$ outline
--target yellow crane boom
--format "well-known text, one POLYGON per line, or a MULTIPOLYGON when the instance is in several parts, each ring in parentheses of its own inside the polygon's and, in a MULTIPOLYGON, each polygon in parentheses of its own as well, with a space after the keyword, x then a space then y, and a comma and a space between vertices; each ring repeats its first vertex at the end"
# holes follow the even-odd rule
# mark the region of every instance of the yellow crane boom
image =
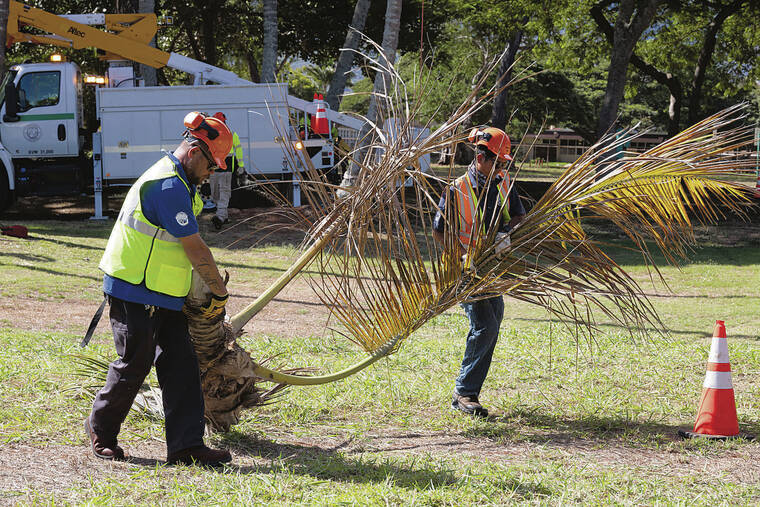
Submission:
POLYGON ((106 59, 120 58, 144 64, 156 68, 167 66, 193 74, 197 85, 207 80, 225 84, 239 84, 250 83, 231 72, 175 53, 169 53, 150 46, 151 39, 155 36, 158 26, 155 14, 102 14, 56 15, 14 0, 10 0, 7 28, 7 46, 16 42, 29 42, 39 44, 50 44, 78 49, 92 47, 104 51, 106 59), (37 34, 22 31, 22 27, 31 27, 45 33, 37 34), (90 25, 103 25, 105 29, 95 28, 90 25))

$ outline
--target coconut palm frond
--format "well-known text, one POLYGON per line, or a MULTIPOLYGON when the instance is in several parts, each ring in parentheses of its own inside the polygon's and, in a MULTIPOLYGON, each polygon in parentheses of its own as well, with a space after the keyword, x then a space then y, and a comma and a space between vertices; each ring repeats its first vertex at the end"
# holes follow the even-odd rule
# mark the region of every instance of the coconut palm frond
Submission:
MULTIPOLYGON (((327 273, 312 285, 345 330, 345 335, 371 353, 389 340, 407 336, 435 316, 463 301, 499 292, 543 307, 576 325, 594 326, 594 308, 629 329, 660 324, 655 310, 634 279, 605 253, 604 246, 585 233, 583 223, 598 219, 615 223, 633 242, 634 246, 652 264, 648 241, 652 241, 669 262, 685 256, 689 246, 694 244, 693 223, 713 222, 728 212, 742 214, 751 189, 725 179, 751 167, 750 159, 737 159, 734 152, 751 140, 751 129, 737 125, 742 118, 743 107, 737 106, 713 115, 670 140, 643 153, 620 154, 619 147, 638 137, 631 131, 601 141, 567 169, 511 233, 512 245, 508 255, 496 257, 493 232, 476 237, 463 266, 458 256, 450 256, 429 239, 430 221, 438 195, 427 176, 412 169, 401 170, 379 164, 366 183, 375 177, 388 183, 382 187, 375 185, 376 195, 352 211, 350 225, 340 243, 320 255, 320 271, 327 273), (414 178, 414 194, 411 198, 398 187, 402 178, 414 178)), ((452 252, 457 240, 456 210, 452 209, 444 241, 452 252)), ((404 161, 408 148, 398 150, 389 159, 404 161)))
MULTIPOLYGON (((93 398, 105 383, 110 362, 105 358, 89 356, 81 353, 69 355, 72 362, 77 365, 73 372, 74 376, 87 382, 72 388, 78 390, 83 391, 93 398)), ((161 391, 147 382, 144 382, 141 387, 130 409, 140 416, 159 419, 164 419, 164 414, 161 395, 161 391)))
MULTIPOLYGON (((446 121, 425 138, 416 137, 415 118, 422 94, 410 102, 406 84, 387 62, 374 63, 388 78, 378 119, 393 118, 389 134, 370 129, 368 151, 354 151, 352 161, 361 167, 359 181, 346 198, 331 203, 324 195, 319 176, 306 162, 302 187, 308 196, 310 187, 321 191, 311 200, 325 215, 312 227, 304 255, 293 267, 284 284, 312 262, 319 265, 311 270, 322 274, 311 282, 314 290, 340 324, 336 330, 373 355, 393 341, 395 349, 411 333, 433 317, 463 301, 499 292, 543 307, 573 324, 595 325, 594 309, 630 329, 658 323, 656 312, 636 282, 584 231, 584 222, 601 219, 618 225, 653 266, 648 240, 653 242, 671 263, 684 256, 693 241, 692 222, 712 222, 726 210, 740 213, 746 189, 725 180, 748 164, 730 157, 731 152, 748 141, 748 129, 734 126, 743 114, 741 105, 719 113, 643 154, 621 153, 624 146, 637 136, 632 129, 604 139, 571 165, 513 231, 510 255, 498 259, 493 246, 494 232, 475 239, 464 266, 458 256, 443 255, 445 249, 431 240, 431 222, 443 185, 452 179, 438 178, 420 171, 419 157, 459 143, 467 136, 460 127, 494 90, 479 99, 477 88, 446 121), (404 191, 404 183, 413 183, 411 192, 404 191)), ((450 252, 457 243, 456 224, 449 220, 445 241, 450 252)), ((246 320, 235 315, 233 329, 246 320)))

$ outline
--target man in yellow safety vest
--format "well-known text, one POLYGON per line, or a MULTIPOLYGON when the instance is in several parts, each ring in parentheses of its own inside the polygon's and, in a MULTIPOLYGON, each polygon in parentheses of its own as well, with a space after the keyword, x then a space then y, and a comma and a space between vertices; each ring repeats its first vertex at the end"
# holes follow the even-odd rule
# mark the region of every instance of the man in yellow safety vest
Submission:
MULTIPOLYGON (((243 151, 239 136, 236 132, 232 131, 232 146, 225 160, 227 168, 223 170, 218 170, 213 173, 209 179, 211 190, 211 196, 216 205, 216 211, 214 217, 212 217, 212 222, 217 230, 221 229, 224 224, 228 223, 228 208, 231 196, 233 175, 244 173, 244 169, 243 151)), ((213 116, 226 124, 227 120, 224 112, 217 112, 213 116)))
MULTIPOLYGON (((453 246, 456 251, 446 253, 459 257, 465 255, 472 242, 484 237, 491 227, 497 227, 495 246, 497 256, 509 248, 509 232, 525 216, 525 210, 515 188, 511 185, 506 165, 512 158, 510 154, 511 145, 508 135, 498 128, 487 127, 473 129, 468 139, 475 144, 475 157, 465 174, 458 178, 444 190, 433 224, 433 237, 445 248, 451 248, 451 242, 444 241, 446 228, 455 229, 458 240, 453 246)), ((490 366, 504 312, 504 303, 501 294, 487 298, 461 304, 470 322, 465 352, 460 371, 456 381, 451 404, 452 408, 475 416, 486 417, 489 411, 480 404, 479 395, 490 366)))
POLYGON ((210 302, 203 310, 208 319, 223 319, 228 293, 210 250, 199 234, 196 217, 202 210, 202 201, 195 188, 218 167, 225 167, 224 160, 232 145, 232 136, 224 122, 193 111, 186 116, 184 140, 172 153, 168 153, 145 172, 129 190, 100 262, 100 269, 104 271, 104 286, 118 359, 110 364, 105 386, 96 394, 91 413, 84 422, 94 455, 103 459, 125 459, 125 453, 117 442, 117 435, 145 378, 154 363, 163 396, 168 463, 198 464, 214 466, 232 460, 229 451, 210 449, 204 445, 204 404, 197 358, 190 340, 186 318, 181 310, 190 288, 193 268, 204 279, 213 294, 210 302))

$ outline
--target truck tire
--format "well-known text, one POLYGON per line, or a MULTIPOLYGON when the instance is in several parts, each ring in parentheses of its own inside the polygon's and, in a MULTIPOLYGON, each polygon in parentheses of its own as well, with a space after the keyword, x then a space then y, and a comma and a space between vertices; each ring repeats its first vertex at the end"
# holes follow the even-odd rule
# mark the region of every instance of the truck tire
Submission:
MULTIPOLYGON (((8 182, 7 175, 3 168, 0 172, 0 213, 8 208, 9 208, 12 203, 11 200, 11 195, 8 182)), ((0 164, 0 168, 2 168, 2 164, 0 164)))

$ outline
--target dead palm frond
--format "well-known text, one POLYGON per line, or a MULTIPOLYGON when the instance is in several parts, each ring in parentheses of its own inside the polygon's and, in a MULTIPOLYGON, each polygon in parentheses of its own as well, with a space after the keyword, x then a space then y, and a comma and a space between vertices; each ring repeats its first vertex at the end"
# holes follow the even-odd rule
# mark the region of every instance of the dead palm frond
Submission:
MULTIPOLYGON (((694 241, 692 223, 713 222, 727 211, 742 214, 742 205, 748 201, 747 189, 726 179, 750 167, 750 161, 738 159, 732 154, 751 139, 751 129, 736 125, 742 116, 742 105, 715 114, 664 143, 641 154, 620 152, 620 148, 637 136, 632 130, 601 141, 567 169, 512 233, 512 250, 502 258, 496 256, 493 245, 494 233, 479 235, 468 253, 464 267, 458 255, 452 257, 430 239, 431 219, 441 190, 435 179, 419 170, 415 155, 458 138, 454 129, 438 131, 425 140, 390 135, 376 163, 366 163, 362 181, 353 193, 360 199, 339 201, 327 216, 340 232, 314 254, 315 270, 323 274, 311 285, 340 325, 336 330, 372 354, 392 352, 404 339, 430 319, 458 303, 498 292, 541 306, 572 324, 595 325, 595 310, 632 330, 659 323, 658 315, 636 282, 604 252, 603 245, 587 235, 582 223, 594 220, 612 221, 632 240, 635 247, 652 263, 647 240, 653 241, 671 263, 684 256, 694 241), (408 179, 414 182, 412 195, 402 189, 408 179)), ((455 223, 447 224, 446 242, 452 250, 457 241, 455 223)), ((323 223, 314 228, 313 237, 318 237, 323 223)), ((399 128, 410 130, 411 118, 399 128)))
POLYGON ((192 318, 202 298, 186 307, 194 342, 212 367, 226 368, 219 358, 234 349, 222 385, 234 387, 232 379, 239 378, 238 387, 222 394, 237 400, 232 416, 223 416, 231 424, 248 397, 244 384, 255 377, 276 382, 279 388, 286 384, 316 384, 340 379, 397 350, 405 339, 431 319, 459 303, 499 292, 541 306, 573 325, 595 326, 597 312, 633 330, 658 322, 657 313, 635 281, 605 253, 604 246, 586 233, 584 224, 596 219, 612 222, 620 228, 653 266, 648 240, 661 250, 670 262, 682 257, 693 242, 692 223, 715 221, 726 210, 740 213, 747 199, 745 189, 728 179, 750 163, 731 154, 751 138, 749 129, 737 125, 743 114, 740 106, 718 113, 643 154, 621 153, 619 148, 636 136, 633 130, 601 141, 567 169, 512 232, 512 247, 508 254, 498 258, 493 245, 494 233, 477 233, 464 264, 458 255, 446 255, 457 243, 455 208, 448 208, 443 248, 431 239, 431 223, 443 187, 452 181, 421 172, 419 157, 449 148, 464 140, 461 124, 489 97, 471 97, 427 137, 416 136, 417 107, 425 97, 418 93, 410 103, 405 84, 389 65, 384 66, 392 83, 382 98, 381 118, 394 118, 392 133, 371 129, 368 150, 357 150, 348 156, 362 168, 357 183, 344 199, 333 200, 334 190, 312 167, 308 158, 286 146, 289 159, 299 176, 309 212, 299 211, 312 225, 297 262, 250 306, 232 318, 229 330, 220 323, 198 333, 208 323, 192 318), (334 330, 360 346, 369 357, 343 372, 314 377, 277 371, 255 363, 229 340, 292 279, 301 276, 307 267, 321 275, 307 280, 331 314, 334 330))
MULTIPOLYGON (((88 383, 75 386, 77 390, 83 391, 93 398, 101 387, 105 384, 109 366, 109 360, 102 358, 81 354, 71 354, 70 358, 76 367, 73 373, 75 377, 82 379, 88 383)), ((141 386, 131 408, 136 413, 144 417, 152 417, 156 419, 164 419, 164 414, 161 390, 152 385, 148 382, 144 382, 141 386)))

